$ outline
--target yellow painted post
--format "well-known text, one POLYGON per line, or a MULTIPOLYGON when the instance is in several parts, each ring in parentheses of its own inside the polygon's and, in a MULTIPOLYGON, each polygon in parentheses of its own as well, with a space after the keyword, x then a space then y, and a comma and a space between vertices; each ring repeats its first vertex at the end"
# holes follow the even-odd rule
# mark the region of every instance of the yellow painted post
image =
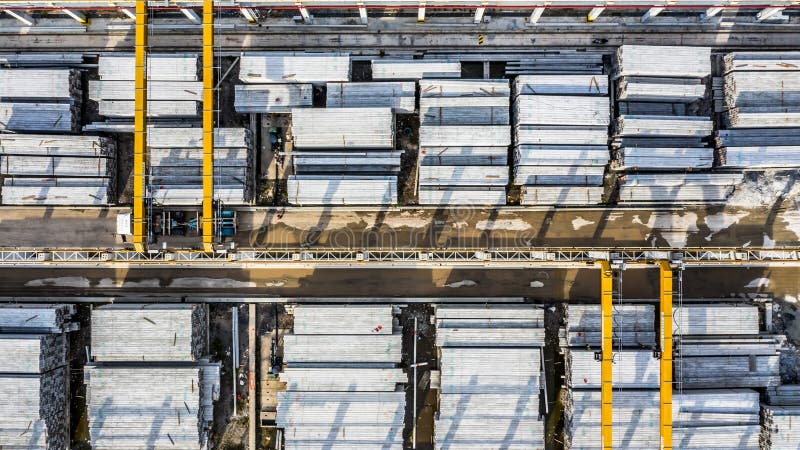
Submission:
POLYGON ((613 272, 608 261, 600 261, 601 271, 601 312, 602 316, 601 323, 601 449, 612 449, 612 422, 613 418, 612 405, 612 380, 613 322, 612 318, 613 300, 613 272))
POLYGON ((673 274, 668 261, 660 261, 660 345, 661 349, 660 372, 660 424, 661 450, 672 450, 672 402, 673 362, 673 274))
POLYGON ((133 244, 136 251, 141 252, 145 250, 146 244, 145 229, 146 225, 145 203, 146 199, 145 184, 147 141, 147 81, 146 66, 147 50, 148 16, 146 0, 136 0, 135 15, 135 55, 134 132, 133 190, 133 244))
POLYGON ((214 233, 214 213, 213 202, 214 182, 213 178, 214 156, 214 35, 213 0, 204 0, 202 13, 203 17, 203 117, 202 121, 203 127, 203 188, 202 223, 202 239, 204 251, 209 252, 213 251, 214 233))

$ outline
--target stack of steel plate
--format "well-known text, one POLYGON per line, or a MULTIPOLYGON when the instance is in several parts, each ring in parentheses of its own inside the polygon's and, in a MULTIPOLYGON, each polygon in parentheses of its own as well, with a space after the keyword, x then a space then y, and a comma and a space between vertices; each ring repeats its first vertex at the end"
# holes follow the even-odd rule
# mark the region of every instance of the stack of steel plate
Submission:
POLYGON ((749 389, 725 389, 691 390, 674 389, 672 403, 673 447, 692 450, 725 449, 757 450, 765 447, 759 447, 760 428, 759 423, 759 393, 749 389))
POLYGON ((209 434, 213 420, 213 404, 219 397, 220 382, 219 363, 200 362, 188 364, 162 363, 145 363, 133 361, 126 364, 87 364, 84 370, 89 435, 92 448, 106 450, 132 448, 207 448, 209 434))
MULTIPOLYGON (((658 445, 659 401, 658 390, 658 360, 654 358, 650 349, 655 345, 655 309, 653 305, 615 304, 612 311, 613 362, 614 412, 613 442, 615 448, 650 448, 658 445)), ((560 331, 560 343, 567 365, 566 371, 567 393, 565 404, 565 447, 571 449, 594 449, 601 430, 600 416, 601 402, 600 381, 600 362, 595 359, 595 353, 601 349, 601 309, 599 305, 570 305, 566 307, 563 327, 560 331)))
POLYGON ((436 205, 456 204, 465 205, 496 205, 505 203, 505 188, 508 183, 507 153, 510 142, 510 128, 509 105, 510 89, 507 80, 465 80, 427 79, 420 81, 419 193, 419 204, 436 205))
POLYGON ((326 107, 331 108, 392 108, 395 113, 414 113, 416 109, 416 85, 412 82, 328 82, 327 87, 326 107))
MULTIPOLYGON (((148 144, 149 172, 148 193, 155 203, 165 205, 196 205, 202 203, 203 150, 202 145, 203 134, 201 128, 161 128, 153 127, 148 129, 148 144)), ((253 154, 248 130, 241 128, 217 128, 214 132, 214 199, 226 204, 246 204, 252 196, 252 186, 253 154)))
MULTIPOLYGON (((202 82, 198 82, 198 56, 194 54, 162 54, 149 56, 147 100, 148 117, 153 118, 172 119, 184 117, 198 117, 202 98, 202 82)), ((89 80, 89 98, 98 103, 98 114, 114 119, 131 119, 134 115, 134 56, 127 54, 109 56, 100 56, 98 66, 99 80, 89 80)))
POLYGON ((628 172, 651 171, 656 172, 704 169, 710 169, 714 163, 714 149, 708 146, 704 140, 714 131, 710 113, 703 114, 705 101, 709 92, 707 88, 711 70, 710 48, 624 45, 617 51, 615 75, 619 114, 615 123, 615 137, 612 143, 615 153, 615 169, 628 172))
POLYGON ((239 79, 246 84, 273 83, 321 83, 337 81, 344 82, 349 81, 350 71, 350 56, 346 53, 258 52, 246 52, 241 55, 239 71, 239 79))
POLYGON ((539 395, 542 382, 541 349, 544 345, 544 310, 533 305, 502 305, 492 306, 463 304, 459 305, 440 305, 436 307, 436 344, 439 350, 441 378, 439 402, 439 415, 434 425, 435 449, 486 449, 493 448, 516 449, 544 449, 544 424, 541 420, 539 395))
POLYGON ((674 174, 628 174, 620 178, 619 203, 664 203, 681 202, 704 203, 722 203, 728 198, 738 184, 742 183, 744 176, 740 173, 678 173, 674 174))
POLYGON ((96 361, 106 362, 115 361, 196 361, 206 353, 207 329, 207 304, 181 304, 177 305, 159 304, 123 304, 102 306, 92 310, 92 327, 91 331, 92 355, 96 361))
POLYGON ((213 402, 219 398, 220 364, 199 358, 207 351, 207 306, 199 304, 165 305, 141 305, 133 304, 104 306, 91 311, 91 353, 93 360, 84 370, 89 434, 93 449, 143 448, 147 447, 206 448, 213 417, 213 402))
POLYGON ((607 132, 610 121, 610 108, 607 76, 597 75, 522 75, 516 78, 514 108, 516 118, 514 160, 515 184, 522 185, 522 205, 580 205, 601 203, 605 167, 609 160, 607 141, 607 132))
POLYGON ((673 325, 676 344, 675 355, 675 381, 684 388, 747 387, 765 387, 778 385, 780 381, 779 368, 780 354, 785 337, 759 334, 759 315, 757 305, 715 304, 685 305, 675 309, 673 325))
POLYGON ((278 393, 277 426, 283 428, 286 450, 327 449, 373 449, 402 450, 404 441, 405 393, 399 387, 408 382, 408 376, 397 366, 401 362, 402 330, 395 326, 394 309, 392 305, 298 305, 293 308, 294 326, 293 334, 283 335, 285 368, 279 375, 280 380, 287 383, 287 390, 278 393))
POLYGON ((68 363, 67 332, 77 329, 71 318, 75 311, 74 307, 65 305, 46 305, 23 308, 11 305, 0 308, 0 446, 10 448, 52 450, 66 450, 70 444, 69 436, 68 363))
POLYGON ((461 78, 461 63, 454 61, 424 59, 426 60, 404 59, 399 59, 395 60, 387 59, 376 59, 371 62, 372 70, 372 78, 375 80, 418 80, 424 78, 461 78))
POLYGON ((104 205, 113 202, 116 182, 116 143, 112 139, 94 136, 71 136, 4 134, 0 138, 0 175, 3 179, 0 195, 0 203, 11 205, 104 205))
POLYGON ((296 145, 291 157, 295 175, 290 175, 287 184, 290 203, 298 205, 383 205, 397 203, 397 174, 400 170, 402 151, 394 151, 394 115, 391 108, 329 108, 322 109, 292 109, 292 134, 296 145))
POLYGON ((54 132, 72 132, 77 130, 80 122, 82 102, 82 88, 80 72, 74 69, 60 68, 58 69, 0 69, 0 131, 31 132, 41 131, 54 132))
POLYGON ((724 76, 718 90, 721 102, 717 107, 728 130, 719 130, 715 141, 720 151, 721 166, 733 168, 787 168, 800 167, 800 159, 797 155, 800 148, 800 52, 781 52, 769 53, 731 52, 723 58, 724 76))
POLYGON ((292 84, 236 85, 234 105, 236 112, 243 113, 288 113, 292 108, 301 107, 311 107, 313 103, 313 85, 297 83, 292 84))

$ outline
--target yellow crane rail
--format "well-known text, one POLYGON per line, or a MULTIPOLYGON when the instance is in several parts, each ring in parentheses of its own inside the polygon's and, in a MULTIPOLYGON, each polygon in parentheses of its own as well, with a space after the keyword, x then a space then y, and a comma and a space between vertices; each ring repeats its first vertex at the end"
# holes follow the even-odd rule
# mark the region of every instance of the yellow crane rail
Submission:
POLYGON ((213 251, 214 232, 214 209, 213 204, 214 182, 213 178, 214 168, 214 40, 214 6, 212 0, 204 0, 202 13, 203 23, 203 116, 202 120, 203 132, 203 193, 202 216, 202 241, 204 251, 209 252, 213 251))
POLYGON ((673 272, 668 261, 660 261, 660 349, 661 353, 660 366, 660 426, 661 450, 672 450, 672 424, 673 342, 673 272))
POLYGON ((147 77, 146 70, 148 21, 147 0, 137 0, 135 12, 135 71, 134 78, 135 82, 134 105, 134 142, 133 181, 132 236, 134 249, 139 252, 145 251, 146 239, 145 233, 146 225, 145 184, 147 140, 147 77))
POLYGON ((613 433, 612 424, 613 419, 612 404, 612 380, 613 322, 612 317, 613 295, 613 273, 610 263, 606 261, 599 262, 601 270, 601 312, 602 316, 601 323, 601 449, 611 449, 613 433))

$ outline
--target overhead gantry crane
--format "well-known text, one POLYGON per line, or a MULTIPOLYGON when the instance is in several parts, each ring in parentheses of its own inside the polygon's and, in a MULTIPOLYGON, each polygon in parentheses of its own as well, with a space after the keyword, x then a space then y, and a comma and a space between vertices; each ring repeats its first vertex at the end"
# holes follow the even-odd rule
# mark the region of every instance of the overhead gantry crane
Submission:
MULTIPOLYGON (((672 450, 672 444, 673 353, 673 269, 670 261, 659 261, 657 264, 659 268, 659 346, 658 355, 660 359, 660 405, 659 412, 660 418, 659 431, 662 450, 672 450)), ((600 354, 601 372, 601 449, 613 449, 613 317, 613 292, 615 267, 608 261, 599 261, 601 280, 601 350, 600 354)), ((619 264, 620 268, 624 268, 624 264, 619 264)))

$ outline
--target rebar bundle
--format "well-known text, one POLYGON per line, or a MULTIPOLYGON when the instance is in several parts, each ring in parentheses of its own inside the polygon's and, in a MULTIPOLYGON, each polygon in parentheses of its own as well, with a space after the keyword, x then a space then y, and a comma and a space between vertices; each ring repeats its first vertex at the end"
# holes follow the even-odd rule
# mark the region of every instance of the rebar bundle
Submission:
POLYGON ((313 86, 309 84, 287 84, 245 85, 236 85, 234 89, 234 106, 237 113, 287 113, 296 107, 311 107, 313 103, 313 86))
POLYGON ((414 113, 416 109, 415 103, 416 99, 416 85, 412 82, 328 82, 327 91, 326 107, 331 108, 391 108, 396 113, 414 113))
POLYGON ((270 83, 310 83, 315 82, 319 83, 339 81, 344 82, 349 81, 350 71, 350 56, 346 53, 258 52, 246 52, 241 55, 239 74, 240 80, 247 84, 270 83))
POLYGON ((449 61, 445 60, 409 60, 374 59, 372 62, 372 78, 375 80, 418 80, 424 78, 459 78, 461 75, 461 66, 460 62, 449 61))

